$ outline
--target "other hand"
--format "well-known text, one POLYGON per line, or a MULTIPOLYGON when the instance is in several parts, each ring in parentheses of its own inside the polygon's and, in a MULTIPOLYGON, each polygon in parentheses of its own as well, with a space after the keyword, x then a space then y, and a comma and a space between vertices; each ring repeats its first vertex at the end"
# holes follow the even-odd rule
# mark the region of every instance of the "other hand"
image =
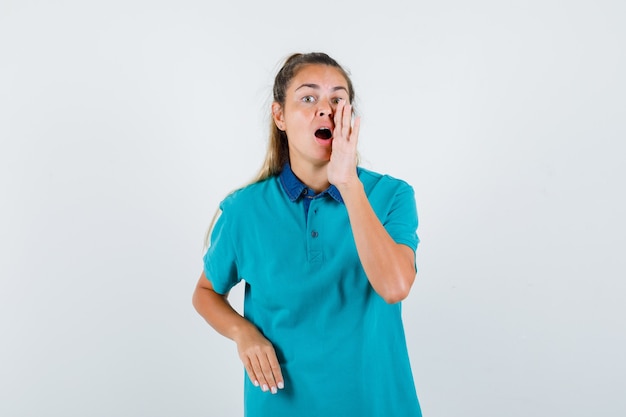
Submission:
POLYGON ((348 185, 353 181, 358 180, 356 169, 357 161, 357 146, 360 123, 360 119, 358 116, 352 126, 352 106, 344 101, 341 101, 335 110, 332 149, 329 163, 327 167, 328 179, 329 182, 339 188, 344 185, 348 185))
POLYGON ((252 327, 245 331, 235 339, 237 346, 239 355, 244 365, 251 382, 265 392, 269 391, 273 394, 284 388, 284 381, 274 347, 256 328, 252 327))

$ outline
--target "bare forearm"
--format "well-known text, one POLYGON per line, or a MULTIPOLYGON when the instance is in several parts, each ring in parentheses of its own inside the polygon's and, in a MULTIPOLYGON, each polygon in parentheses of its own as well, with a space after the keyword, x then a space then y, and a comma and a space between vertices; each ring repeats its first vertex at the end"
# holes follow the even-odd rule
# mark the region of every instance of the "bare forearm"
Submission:
POLYGON ((413 253, 409 247, 395 242, 387 232, 374 212, 364 191, 362 183, 356 181, 348 185, 343 186, 340 190, 347 209, 359 257, 369 281, 376 292, 388 302, 393 304, 407 297, 415 277, 415 271, 413 253))
POLYGON ((213 290, 208 288, 198 287, 194 292, 192 301, 195 309, 217 332, 230 339, 236 341, 238 336, 244 331, 249 329, 254 326, 248 320, 243 317, 231 306, 226 297, 217 293, 213 290))

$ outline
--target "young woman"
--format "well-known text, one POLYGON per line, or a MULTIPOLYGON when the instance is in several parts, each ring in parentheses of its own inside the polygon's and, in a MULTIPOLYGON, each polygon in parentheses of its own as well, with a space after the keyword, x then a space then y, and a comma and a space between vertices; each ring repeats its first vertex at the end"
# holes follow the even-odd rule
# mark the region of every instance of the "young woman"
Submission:
POLYGON ((263 169, 255 182, 230 194, 220 204, 221 213, 212 230, 209 247, 204 257, 204 267, 193 296, 193 305, 201 316, 217 331, 235 342, 247 374, 244 391, 245 414, 249 417, 398 417, 421 416, 408 356, 402 322, 400 301, 408 295, 416 274, 415 253, 418 243, 416 206, 412 187, 404 181, 357 167, 357 147, 360 118, 352 119, 354 92, 348 73, 334 60, 323 52, 291 55, 276 75, 269 147, 263 169), (244 318, 232 308, 227 300, 229 289, 245 279, 244 318))

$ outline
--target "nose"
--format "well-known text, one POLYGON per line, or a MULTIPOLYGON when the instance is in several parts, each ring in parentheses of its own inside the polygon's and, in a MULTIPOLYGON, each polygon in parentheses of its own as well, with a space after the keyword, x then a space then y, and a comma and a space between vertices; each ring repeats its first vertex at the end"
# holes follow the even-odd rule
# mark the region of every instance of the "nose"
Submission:
POLYGON ((328 101, 320 101, 320 103, 317 113, 318 111, 318 116, 322 117, 326 116, 331 118, 332 120, 334 111, 334 106, 328 101))

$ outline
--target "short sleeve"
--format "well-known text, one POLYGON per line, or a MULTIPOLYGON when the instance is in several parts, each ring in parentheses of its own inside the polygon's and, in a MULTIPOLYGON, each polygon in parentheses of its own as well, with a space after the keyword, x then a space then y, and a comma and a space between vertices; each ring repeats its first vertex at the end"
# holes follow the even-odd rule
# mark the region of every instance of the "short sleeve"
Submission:
POLYGON ((383 225, 389 234, 395 242, 409 246, 415 251, 419 243, 419 239, 417 234, 418 222, 418 218, 414 192, 413 188, 407 183, 400 181, 399 185, 393 197, 387 216, 383 225))
POLYGON ((237 259, 233 237, 234 233, 230 210, 224 208, 224 202, 220 206, 221 213, 215 223, 211 234, 209 246, 203 258, 205 275, 211 282, 216 292, 220 294, 225 294, 240 281, 237 265, 237 259))

